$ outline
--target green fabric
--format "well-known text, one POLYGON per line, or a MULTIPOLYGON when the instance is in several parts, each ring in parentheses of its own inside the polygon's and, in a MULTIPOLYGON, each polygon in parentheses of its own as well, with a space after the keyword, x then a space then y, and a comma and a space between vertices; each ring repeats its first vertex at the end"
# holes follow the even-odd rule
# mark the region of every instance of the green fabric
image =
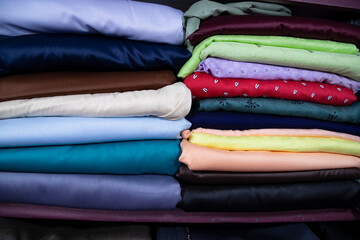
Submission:
POLYGON ((269 151, 303 152, 322 152, 333 153, 357 156, 360 157, 360 143, 358 142, 332 137, 328 138, 320 137, 299 137, 277 136, 221 136, 197 133, 192 133, 189 139, 191 143, 211 148, 226 150, 239 150, 260 151, 264 150, 269 151))
POLYGON ((195 105, 197 110, 202 111, 229 111, 260 114, 269 114, 287 116, 304 117, 324 120, 336 122, 342 122, 360 124, 360 102, 355 102, 348 106, 335 106, 299 101, 294 101, 266 98, 210 98, 197 101, 195 105))
MULTIPOLYGON (((201 21, 210 17, 218 16, 225 12, 232 15, 263 15, 286 16, 291 16, 291 10, 281 5, 271 3, 251 2, 241 2, 229 3, 225 4, 206 0, 202 0, 195 3, 184 13, 183 18, 183 25, 185 28, 185 37, 187 38, 198 29, 201 21)), ((185 43, 190 51, 192 51, 193 47, 190 42, 190 41, 186 39, 185 43)))
MULTIPOLYGON (((322 66, 326 67, 329 62, 332 66, 336 66, 342 62, 354 61, 352 59, 360 59, 358 55, 354 55, 359 52, 354 44, 345 43, 323 40, 305 39, 292 37, 274 36, 231 35, 216 35, 206 39, 196 46, 191 57, 180 70, 178 77, 184 78, 194 72, 201 61, 205 59, 209 56, 218 57, 238 61, 245 61, 306 68, 318 70, 316 66, 322 66), (323 61, 326 60, 326 64, 322 62, 317 63, 317 61, 323 61), (313 62, 315 62, 315 66, 312 66, 313 62)), ((357 61, 351 66, 355 65, 359 66, 357 61)), ((331 66, 326 69, 331 69, 331 66)))
POLYGON ((174 175, 178 170, 180 166, 179 157, 181 152, 180 147, 180 140, 149 140, 145 141, 140 141, 118 142, 94 144, 55 146, 35 147, 5 148, 0 148, 0 170, 8 171, 31 172, 79 173, 101 173, 124 174, 143 174, 145 173, 174 175))

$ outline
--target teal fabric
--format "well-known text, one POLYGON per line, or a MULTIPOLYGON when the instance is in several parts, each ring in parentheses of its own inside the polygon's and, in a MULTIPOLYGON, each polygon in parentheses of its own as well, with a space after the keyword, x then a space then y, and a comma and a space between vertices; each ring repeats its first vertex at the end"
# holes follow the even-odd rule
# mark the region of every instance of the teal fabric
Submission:
POLYGON ((269 114, 287 116, 304 117, 324 120, 336 122, 343 122, 360 124, 360 102, 355 102, 348 106, 340 106, 342 107, 299 101, 291 101, 278 99, 264 98, 209 98, 200 100, 195 104, 198 111, 229 111, 260 114, 269 114))
POLYGON ((6 171, 67 173, 100 173, 123 174, 143 174, 147 173, 154 174, 163 174, 174 175, 178 170, 180 166, 179 157, 181 152, 179 144, 181 140, 148 140, 146 141, 135 141, 77 145, 53 146, 31 147, 7 148, 0 149, 0 170, 6 171))

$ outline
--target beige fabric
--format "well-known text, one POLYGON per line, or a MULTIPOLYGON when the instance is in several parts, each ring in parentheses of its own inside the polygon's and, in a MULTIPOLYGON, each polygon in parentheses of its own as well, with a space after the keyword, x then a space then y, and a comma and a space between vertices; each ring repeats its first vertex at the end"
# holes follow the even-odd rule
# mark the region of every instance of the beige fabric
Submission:
POLYGON ((69 116, 92 117, 119 117, 142 116, 155 116, 175 120, 185 117, 189 113, 191 106, 191 91, 182 83, 176 83, 157 90, 150 90, 134 91, 119 93, 84 94, 78 95, 60 96, 8 101, 0 103, 0 119, 23 117, 48 116, 69 116))

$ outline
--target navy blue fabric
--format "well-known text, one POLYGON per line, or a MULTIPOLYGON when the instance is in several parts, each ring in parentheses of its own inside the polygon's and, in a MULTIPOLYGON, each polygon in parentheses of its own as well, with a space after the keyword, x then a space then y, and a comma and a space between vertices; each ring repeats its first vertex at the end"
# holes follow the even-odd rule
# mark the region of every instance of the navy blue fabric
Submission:
POLYGON ((257 114, 248 114, 244 113, 220 111, 216 112, 203 112, 193 111, 185 118, 192 123, 192 129, 199 128, 199 127, 206 128, 229 130, 242 130, 251 129, 274 128, 287 128, 314 129, 314 128, 346 133, 354 135, 360 136, 360 124, 351 124, 331 122, 320 120, 296 117, 291 117, 257 114))
POLYGON ((90 36, 80 35, 55 35, 29 35, 13 37, 4 37, 0 38, 0 76, 20 73, 50 71, 76 70, 93 71, 110 71, 133 70, 156 70, 171 69, 177 73, 184 63, 190 58, 191 54, 185 47, 163 44, 149 43, 118 38, 114 38, 95 35, 90 36))

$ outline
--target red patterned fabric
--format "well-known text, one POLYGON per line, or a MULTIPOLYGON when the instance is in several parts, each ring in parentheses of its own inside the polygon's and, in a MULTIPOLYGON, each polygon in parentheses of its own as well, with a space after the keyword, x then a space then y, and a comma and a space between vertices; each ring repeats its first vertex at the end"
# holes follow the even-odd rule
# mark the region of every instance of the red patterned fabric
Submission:
POLYGON ((324 104, 342 106, 351 104, 357 99, 355 95, 351 90, 341 86, 323 83, 285 80, 276 80, 266 81, 249 79, 217 78, 205 73, 197 72, 185 78, 184 82, 191 91, 192 93, 193 99, 197 99, 221 97, 266 97, 291 100, 312 102, 324 104))

